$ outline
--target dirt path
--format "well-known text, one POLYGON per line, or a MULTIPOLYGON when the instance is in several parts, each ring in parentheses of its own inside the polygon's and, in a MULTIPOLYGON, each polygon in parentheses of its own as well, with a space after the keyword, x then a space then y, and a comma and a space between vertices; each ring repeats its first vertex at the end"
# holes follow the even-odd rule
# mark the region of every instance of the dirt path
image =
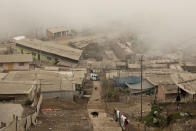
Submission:
POLYGON ((107 116, 106 112, 105 111, 105 104, 101 98, 101 93, 102 89, 100 85, 100 82, 98 81, 94 81, 93 83, 94 87, 97 87, 97 89, 94 88, 90 99, 88 103, 87 109, 88 109, 89 118, 90 118, 93 125, 93 127, 94 131, 122 131, 121 127, 120 127, 119 123, 116 123, 113 119, 113 118, 107 116), (98 112, 99 112, 99 113, 98 117, 93 117, 91 114, 91 112, 95 112, 93 111, 98 112))

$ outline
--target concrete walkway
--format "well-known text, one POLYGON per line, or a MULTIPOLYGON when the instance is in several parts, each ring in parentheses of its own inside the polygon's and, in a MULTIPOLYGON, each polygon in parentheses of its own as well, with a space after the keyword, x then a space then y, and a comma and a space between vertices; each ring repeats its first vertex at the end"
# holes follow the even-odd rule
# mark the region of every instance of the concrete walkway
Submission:
POLYGON ((90 118, 93 125, 93 127, 94 131, 122 131, 121 127, 120 127, 119 123, 115 122, 113 118, 107 116, 106 112, 105 111, 105 104, 101 98, 101 95, 102 89, 100 85, 100 82, 98 81, 94 81, 93 83, 94 87, 97 87, 97 90, 94 89, 96 88, 94 88, 90 99, 88 103, 88 110, 89 118, 90 118), (91 114, 91 112, 95 112, 93 111, 98 112, 99 112, 99 113, 98 117, 93 117, 91 114))

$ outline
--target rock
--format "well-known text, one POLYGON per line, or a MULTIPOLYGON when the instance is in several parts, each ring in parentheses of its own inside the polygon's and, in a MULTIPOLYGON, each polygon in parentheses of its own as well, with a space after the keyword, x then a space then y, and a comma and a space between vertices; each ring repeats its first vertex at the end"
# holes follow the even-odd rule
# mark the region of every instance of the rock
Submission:
POLYGON ((43 123, 41 121, 37 121, 36 124, 39 125, 43 123))
POLYGON ((153 122, 154 124, 158 122, 159 121, 155 118, 153 118, 153 122))
POLYGON ((185 115, 185 114, 181 112, 180 115, 180 116, 184 117, 185 115))
POLYGON ((154 111, 154 115, 157 115, 158 113, 158 111, 154 111))
POLYGON ((185 112, 184 115, 186 116, 190 116, 189 113, 185 112))
POLYGON ((162 112, 159 114, 165 118, 167 118, 167 112, 162 112))

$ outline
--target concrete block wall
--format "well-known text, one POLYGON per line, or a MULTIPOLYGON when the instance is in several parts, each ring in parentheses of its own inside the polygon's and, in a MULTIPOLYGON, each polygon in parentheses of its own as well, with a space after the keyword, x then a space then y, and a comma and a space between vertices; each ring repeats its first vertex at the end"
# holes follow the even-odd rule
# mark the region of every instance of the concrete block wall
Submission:
POLYGON ((23 118, 18 118, 20 119, 14 118, 12 123, 8 126, 4 128, 0 129, 0 131, 24 131, 30 128, 32 126, 30 125, 35 125, 36 123, 37 115, 38 117, 40 107, 42 102, 43 97, 41 94, 39 101, 37 105, 37 111, 32 114, 29 115, 23 118))
POLYGON ((4 63, 2 67, 4 68, 2 69, 9 70, 17 70, 18 71, 29 70, 29 66, 30 68, 29 63, 24 63, 24 65, 20 65, 20 63, 4 63), (9 69, 9 64, 11 64, 12 68, 13 69, 9 69))
MULTIPOLYGON (((38 60, 38 56, 39 52, 37 51, 33 51, 26 49, 18 47, 16 48, 18 53, 21 53, 23 49, 23 54, 32 54, 33 58, 34 59, 38 60)), ((55 63, 56 61, 55 62, 55 57, 41 53, 40 54, 40 59, 41 61, 45 61, 51 63, 55 63), (50 59, 47 58, 50 57, 50 59)))
POLYGON ((74 91, 53 91, 49 92, 42 92, 43 96, 43 98, 56 98, 57 97, 65 99, 69 101, 73 101, 74 91))

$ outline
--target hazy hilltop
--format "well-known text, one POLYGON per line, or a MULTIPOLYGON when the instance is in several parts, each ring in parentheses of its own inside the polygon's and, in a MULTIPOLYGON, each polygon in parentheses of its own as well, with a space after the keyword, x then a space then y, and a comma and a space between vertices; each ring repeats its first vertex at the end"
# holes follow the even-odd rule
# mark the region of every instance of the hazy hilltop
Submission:
POLYGON ((196 1, 192 0, 187 1, 185 0, 172 0, 174 1, 167 0, 161 1, 163 0, 123 0, 125 1, 118 0, 112 1, 114 0, 81 0, 83 1, 74 0, 70 1, 70 0, 23 0, 18 1, 12 0, 4 0, 0 2, 0 13, 1 19, 0 30, 0 37, 2 41, 10 37, 17 35, 30 35, 34 36, 36 32, 37 33, 42 36, 45 32, 45 29, 52 26, 58 26, 60 25, 79 30, 88 28, 89 29, 97 30, 106 29, 110 30, 114 28, 117 29, 114 31, 129 31, 137 35, 139 39, 155 49, 160 48, 164 48, 170 45, 180 45, 187 44, 190 42, 189 40, 194 38, 196 33, 195 31, 196 27, 195 23, 196 19, 195 9, 196 1))

